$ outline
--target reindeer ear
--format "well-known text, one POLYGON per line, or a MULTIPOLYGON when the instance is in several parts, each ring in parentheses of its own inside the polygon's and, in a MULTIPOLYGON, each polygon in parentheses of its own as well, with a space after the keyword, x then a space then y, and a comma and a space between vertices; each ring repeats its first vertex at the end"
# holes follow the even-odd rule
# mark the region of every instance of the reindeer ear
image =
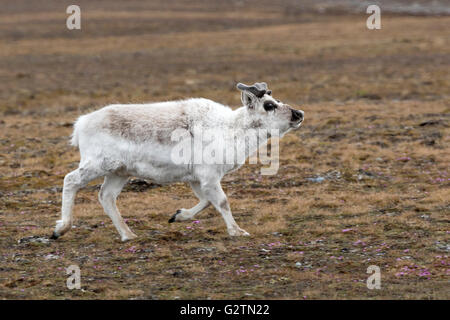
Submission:
POLYGON ((254 108, 254 104, 257 98, 256 93, 256 88, 252 86, 251 87, 246 85, 242 83, 238 83, 236 87, 241 91, 241 100, 243 104, 249 108, 254 108))
POLYGON ((251 93, 247 91, 242 91, 241 94, 241 100, 243 104, 244 105, 251 109, 254 108, 254 103, 256 99, 256 96, 251 93))

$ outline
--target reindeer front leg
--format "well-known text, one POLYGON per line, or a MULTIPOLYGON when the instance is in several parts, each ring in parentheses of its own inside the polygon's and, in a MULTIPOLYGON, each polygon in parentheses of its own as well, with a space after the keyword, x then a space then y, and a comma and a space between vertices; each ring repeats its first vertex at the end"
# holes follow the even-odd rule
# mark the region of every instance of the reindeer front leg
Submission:
POLYGON ((227 229, 230 236, 249 236, 250 234, 238 226, 233 217, 230 208, 227 198, 220 184, 220 181, 216 181, 214 182, 202 183, 201 188, 202 192, 209 201, 221 214, 226 224, 227 229))
POLYGON ((195 181, 196 182, 190 182, 191 187, 197 197, 201 201, 197 205, 190 209, 183 209, 185 208, 180 209, 169 219, 169 223, 181 221, 191 220, 199 213, 209 206, 210 202, 206 198, 202 192, 199 182, 195 181))

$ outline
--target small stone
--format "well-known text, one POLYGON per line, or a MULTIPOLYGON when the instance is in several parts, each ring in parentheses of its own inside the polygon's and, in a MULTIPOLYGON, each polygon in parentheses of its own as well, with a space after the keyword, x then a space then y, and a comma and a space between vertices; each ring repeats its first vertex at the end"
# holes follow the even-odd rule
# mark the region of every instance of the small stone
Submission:
POLYGON ((307 178, 308 181, 319 183, 323 182, 325 179, 324 177, 318 176, 320 177, 312 178, 307 178))
POLYGON ((49 254, 43 258, 46 260, 52 260, 59 259, 59 256, 57 255, 49 254))
POLYGON ((25 237, 18 240, 19 245, 20 244, 25 243, 42 243, 47 244, 50 242, 49 239, 37 236, 28 236, 30 237, 25 237))

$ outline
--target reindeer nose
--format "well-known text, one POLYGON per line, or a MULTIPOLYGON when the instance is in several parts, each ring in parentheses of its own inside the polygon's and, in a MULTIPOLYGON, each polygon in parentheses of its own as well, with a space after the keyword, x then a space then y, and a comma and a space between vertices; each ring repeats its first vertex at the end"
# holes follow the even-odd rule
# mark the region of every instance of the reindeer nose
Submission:
POLYGON ((303 121, 304 116, 304 112, 300 110, 298 110, 292 109, 291 112, 292 112, 291 119, 292 122, 296 122, 303 121))

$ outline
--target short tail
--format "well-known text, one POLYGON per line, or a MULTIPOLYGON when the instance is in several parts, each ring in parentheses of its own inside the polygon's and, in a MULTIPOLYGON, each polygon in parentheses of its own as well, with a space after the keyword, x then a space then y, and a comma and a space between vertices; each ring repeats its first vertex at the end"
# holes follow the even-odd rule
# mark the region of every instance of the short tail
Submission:
POLYGON ((77 136, 75 131, 74 131, 71 137, 71 142, 70 142, 72 146, 78 147, 78 136, 77 136))
POLYGON ((75 123, 74 124, 74 128, 73 132, 71 136, 71 145, 77 147, 79 146, 79 133, 80 121, 82 117, 79 117, 75 123))

